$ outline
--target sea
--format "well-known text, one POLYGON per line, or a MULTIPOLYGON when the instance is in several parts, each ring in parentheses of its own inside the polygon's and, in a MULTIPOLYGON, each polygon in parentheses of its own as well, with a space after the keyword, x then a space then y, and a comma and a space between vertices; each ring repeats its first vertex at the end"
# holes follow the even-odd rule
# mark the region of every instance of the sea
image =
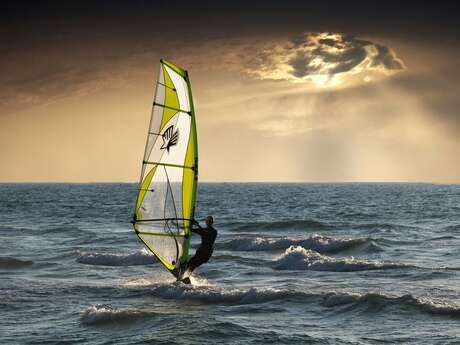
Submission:
MULTIPOLYGON (((460 185, 381 183, 199 183, 196 217, 200 222, 208 215, 213 215, 218 233, 214 254, 210 261, 196 270, 192 277, 192 285, 175 282, 173 276, 161 266, 138 239, 130 224, 136 193, 137 184, 0 184, 0 344, 333 344, 460 344, 460 185)), ((195 249, 199 239, 193 239, 195 249)))

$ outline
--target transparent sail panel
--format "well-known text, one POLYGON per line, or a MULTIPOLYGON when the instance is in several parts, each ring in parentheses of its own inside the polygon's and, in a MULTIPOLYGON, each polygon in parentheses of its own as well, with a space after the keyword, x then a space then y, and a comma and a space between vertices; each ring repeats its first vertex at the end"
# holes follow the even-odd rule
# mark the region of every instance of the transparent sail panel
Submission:
POLYGON ((137 220, 145 222, 149 220, 157 221, 163 219, 168 220, 175 220, 178 225, 178 229, 173 233, 183 233, 183 226, 182 221, 183 217, 182 202, 182 193, 183 185, 182 181, 171 181, 169 176, 177 178, 183 173, 183 169, 174 167, 170 167, 159 165, 155 169, 153 176, 145 191, 143 199, 139 206, 137 214, 137 220))
POLYGON ((169 236, 147 235, 149 234, 140 233, 139 236, 147 246, 149 248, 154 251, 156 255, 160 260, 167 268, 172 269, 176 266, 179 259, 181 257, 183 244, 183 238, 177 238, 169 236))

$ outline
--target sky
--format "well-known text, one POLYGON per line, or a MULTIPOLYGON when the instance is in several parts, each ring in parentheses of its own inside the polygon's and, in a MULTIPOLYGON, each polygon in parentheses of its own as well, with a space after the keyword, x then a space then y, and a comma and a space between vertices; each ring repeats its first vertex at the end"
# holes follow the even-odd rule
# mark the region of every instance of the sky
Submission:
POLYGON ((198 131, 200 181, 361 182, 413 182, 460 183, 460 120, 459 13, 455 1, 323 1, 319 3, 307 1, 134 1, 14 1, 1 3, 0 55, 0 182, 133 182, 138 181, 160 58, 165 58, 188 70, 192 83, 198 131))

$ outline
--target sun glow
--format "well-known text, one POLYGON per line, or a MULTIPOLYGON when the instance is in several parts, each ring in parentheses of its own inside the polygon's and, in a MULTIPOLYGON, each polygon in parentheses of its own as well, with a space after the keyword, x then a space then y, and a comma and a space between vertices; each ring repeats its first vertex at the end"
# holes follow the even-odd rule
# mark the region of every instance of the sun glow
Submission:
POLYGON ((247 70, 247 73, 259 79, 287 80, 296 83, 310 83, 319 88, 338 86, 349 80, 350 76, 366 72, 374 75, 374 79, 378 77, 389 76, 406 69, 404 64, 391 49, 379 44, 338 33, 307 33, 294 38, 290 41, 280 43, 270 48, 266 48, 260 52, 257 60, 259 64, 247 70))

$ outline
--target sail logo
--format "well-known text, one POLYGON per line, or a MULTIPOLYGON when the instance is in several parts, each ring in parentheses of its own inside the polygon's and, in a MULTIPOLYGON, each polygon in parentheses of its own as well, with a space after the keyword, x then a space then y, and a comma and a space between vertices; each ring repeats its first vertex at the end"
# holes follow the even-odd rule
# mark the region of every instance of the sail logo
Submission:
POLYGON ((178 144, 179 135, 178 130, 174 131, 174 127, 173 125, 169 126, 162 135, 163 143, 160 149, 166 149, 169 154, 170 147, 178 144))

